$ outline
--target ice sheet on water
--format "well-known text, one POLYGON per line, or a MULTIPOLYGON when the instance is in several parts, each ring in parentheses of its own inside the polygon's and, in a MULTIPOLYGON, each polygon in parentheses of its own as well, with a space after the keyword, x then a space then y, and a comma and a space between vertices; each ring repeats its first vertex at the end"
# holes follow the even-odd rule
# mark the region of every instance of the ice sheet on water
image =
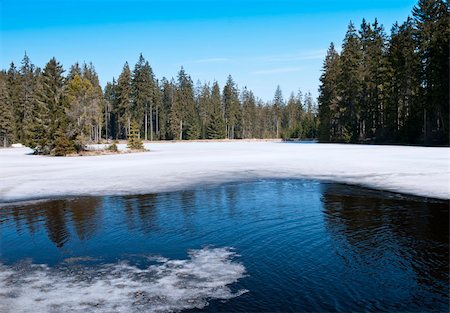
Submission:
MULTIPOLYGON (((0 204, 13 201, 84 195, 111 195, 140 194, 184 190, 198 186, 250 180, 305 178, 359 185, 383 190, 444 199, 450 199, 450 149, 446 147, 437 148, 423 147, 357 145, 331 144, 288 144, 269 142, 255 142, 234 141, 230 142, 207 142, 151 143, 146 146, 151 152, 87 157, 75 157, 59 158, 28 155, 32 151, 26 148, 0 149, 0 204)), ((120 145, 119 149, 125 149, 125 145, 120 145)))
POLYGON ((29 264, 23 267, 0 265, 0 311, 6 313, 37 312, 170 312, 194 308, 202 308, 207 305, 209 300, 215 299, 226 300, 242 295, 247 290, 232 291, 228 285, 236 282, 245 275, 245 267, 240 263, 233 260, 236 255, 231 248, 202 248, 204 249, 189 251, 189 260, 172 260, 160 258, 158 263, 142 269, 127 263, 100 265, 96 268, 79 267, 53 268, 46 265, 29 264))

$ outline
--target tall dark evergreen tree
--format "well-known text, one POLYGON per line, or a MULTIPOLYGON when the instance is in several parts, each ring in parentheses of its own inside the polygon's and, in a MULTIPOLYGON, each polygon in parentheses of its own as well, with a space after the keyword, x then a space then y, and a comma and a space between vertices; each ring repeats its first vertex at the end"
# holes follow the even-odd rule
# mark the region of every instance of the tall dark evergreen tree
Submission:
POLYGON ((117 127, 118 125, 117 120, 117 116, 115 110, 117 106, 117 84, 114 78, 113 78, 112 82, 108 82, 105 87, 104 94, 104 99, 106 107, 105 112, 105 137, 108 141, 109 138, 117 138, 117 131, 118 133, 117 127))
POLYGON ((12 107, 8 89, 7 87, 6 74, 2 72, 0 75, 0 145, 4 147, 9 146, 12 142, 13 138, 14 124, 14 120, 13 107, 12 107))
POLYGON ((38 88, 36 107, 33 114, 34 119, 32 133, 27 144, 34 148, 36 153, 41 154, 46 154, 62 155, 76 151, 75 138, 71 137, 68 131, 68 119, 66 114, 67 104, 64 87, 65 80, 62 74, 64 71, 62 65, 53 58, 46 64, 39 82, 42 87, 38 88))
POLYGON ((361 71, 362 52, 360 46, 360 42, 353 23, 350 23, 342 46, 342 51, 340 59, 340 71, 338 79, 339 97, 339 104, 340 114, 339 114, 341 129, 341 139, 347 142, 356 142, 359 137, 359 128, 361 116, 361 106, 360 99, 362 82, 361 71))
POLYGON ((25 52, 21 65, 19 72, 20 76, 20 88, 18 97, 19 105, 16 109, 16 123, 22 126, 17 133, 17 140, 21 142, 26 142, 29 135, 33 117, 32 118, 33 107, 35 104, 36 99, 35 90, 35 80, 36 82, 35 74, 36 68, 31 62, 29 58, 25 52))
POLYGON ((208 84, 202 84, 200 83, 198 88, 197 95, 197 107, 200 119, 201 129, 201 138, 204 139, 206 138, 207 126, 210 122, 211 110, 212 110, 211 105, 212 107, 211 100, 211 92, 210 88, 208 84))
POLYGON ((228 139, 235 139, 238 128, 241 114, 240 109, 239 94, 238 89, 231 75, 229 75, 223 90, 223 99, 224 117, 226 125, 226 131, 228 139))
POLYGON ((174 134, 177 134, 177 139, 198 139, 200 136, 200 126, 198 114, 194 97, 194 93, 192 80, 189 75, 188 76, 182 67, 178 74, 178 80, 171 112, 171 118, 172 130, 174 134))
POLYGON ((386 112, 388 137, 392 140, 398 142, 418 143, 418 139, 422 133, 422 111, 418 97, 420 85, 419 60, 416 50, 416 46, 413 38, 414 28, 412 19, 408 17, 407 21, 399 26, 397 22, 392 28, 391 33, 388 56, 389 70, 388 76, 390 80, 388 91, 388 103, 386 108, 386 112))
POLYGON ((118 79, 116 91, 117 99, 117 106, 115 109, 115 113, 117 117, 117 138, 125 138, 128 136, 131 125, 132 112, 131 112, 133 96, 132 85, 132 78, 130 69, 128 63, 126 62, 118 79))
POLYGON ((286 106, 285 115, 284 138, 302 138, 302 120, 304 116, 301 101, 301 97, 296 97, 293 92, 292 92, 289 98, 286 106))
POLYGON ((13 118, 14 116, 13 125, 14 130, 11 139, 14 141, 18 141, 20 137, 22 130, 22 121, 21 119, 22 115, 21 110, 22 106, 20 101, 21 85, 21 77, 19 72, 13 62, 11 62, 10 66, 7 72, 7 86, 9 93, 9 101, 13 110, 13 118))
POLYGON ((335 140, 339 138, 341 133, 339 122, 340 116, 338 90, 337 85, 340 72, 339 65, 339 55, 335 49, 334 44, 331 43, 326 56, 323 66, 323 72, 320 78, 321 84, 319 90, 319 98, 318 96, 320 122, 318 140, 327 142, 335 140))
POLYGON ((220 87, 216 81, 213 84, 211 92, 210 102, 209 117, 207 122, 206 133, 206 137, 209 139, 222 139, 226 137, 225 124, 223 116, 221 101, 220 87))
POLYGON ((160 139, 164 140, 168 140, 175 139, 177 134, 172 131, 176 128, 172 126, 172 120, 174 112, 172 111, 174 103, 174 96, 176 87, 174 81, 169 81, 164 77, 161 82, 161 103, 160 126, 160 139))
POLYGON ((132 114, 134 119, 139 122, 139 124, 144 131, 144 139, 147 140, 150 133, 150 139, 153 140, 154 128, 154 112, 156 109, 155 97, 156 89, 156 84, 153 72, 151 67, 141 53, 139 59, 135 66, 132 76, 132 83, 133 101, 132 114))
POLYGON ((282 111, 284 106, 284 101, 281 89, 279 85, 278 85, 275 92, 273 102, 273 107, 275 123, 276 133, 276 138, 280 138, 280 132, 282 111))
POLYGON ((449 53, 450 19, 449 10, 447 1, 439 0, 419 0, 418 5, 413 8, 413 14, 416 28, 415 37, 416 42, 420 59, 421 100, 423 111, 423 140, 425 144, 436 143, 440 143, 449 144, 449 53))
POLYGON ((254 95, 252 91, 247 89, 245 86, 241 96, 242 108, 242 138, 253 138, 255 137, 256 115, 256 100, 254 95))

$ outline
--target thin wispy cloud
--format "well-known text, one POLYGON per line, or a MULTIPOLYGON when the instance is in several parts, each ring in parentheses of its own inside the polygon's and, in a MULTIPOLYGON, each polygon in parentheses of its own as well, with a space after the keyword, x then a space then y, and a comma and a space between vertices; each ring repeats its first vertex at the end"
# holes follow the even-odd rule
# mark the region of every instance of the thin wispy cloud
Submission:
POLYGON ((206 59, 201 59, 195 60, 191 63, 198 63, 196 64, 205 63, 222 63, 229 62, 232 60, 228 58, 204 58, 206 59))
POLYGON ((327 49, 323 49, 319 50, 309 51, 299 53, 281 54, 239 58, 215 57, 194 60, 183 64, 188 64, 186 63, 194 64, 209 64, 232 63, 240 63, 244 62, 246 63, 253 62, 251 63, 267 62, 271 62, 276 63, 300 61, 304 60, 308 60, 323 59, 326 54, 327 49))
POLYGON ((293 72, 297 72, 301 71, 304 67, 284 67, 280 68, 275 68, 271 69, 254 71, 253 74, 261 75, 266 74, 286 73, 293 72))
POLYGON ((325 57, 327 49, 322 49, 320 50, 312 51, 299 53, 289 54, 284 54, 265 56, 257 57, 253 60, 261 61, 270 62, 281 62, 298 61, 305 60, 322 59, 325 57))

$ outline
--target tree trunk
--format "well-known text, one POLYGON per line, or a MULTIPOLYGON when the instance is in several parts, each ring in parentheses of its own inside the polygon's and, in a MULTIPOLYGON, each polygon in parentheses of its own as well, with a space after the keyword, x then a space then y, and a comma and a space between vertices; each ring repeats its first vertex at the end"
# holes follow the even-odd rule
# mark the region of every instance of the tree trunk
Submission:
POLYGON ((148 138, 147 137, 148 131, 147 127, 148 123, 148 116, 147 107, 146 105, 145 115, 144 126, 144 131, 145 133, 144 138, 146 142, 148 138))
POLYGON ((150 140, 153 141, 153 107, 151 103, 150 108, 150 140))
POLYGON ((156 133, 158 141, 160 139, 159 128, 159 111, 157 106, 156 109, 156 121, 155 119, 156 125, 156 133))

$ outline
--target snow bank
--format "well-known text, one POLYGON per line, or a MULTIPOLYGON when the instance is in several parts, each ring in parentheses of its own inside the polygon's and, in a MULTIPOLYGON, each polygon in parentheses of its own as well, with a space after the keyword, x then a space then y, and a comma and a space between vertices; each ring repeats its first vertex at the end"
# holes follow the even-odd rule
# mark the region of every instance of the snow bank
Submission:
MULTIPOLYGON (((0 202, 55 197, 69 195, 93 195, 150 193, 185 189, 200 185, 218 184, 226 182, 271 178, 307 178, 361 185, 373 188, 435 198, 450 199, 449 182, 450 175, 449 164, 449 148, 443 148, 325 144, 309 144, 266 142, 235 142, 199 142, 153 143, 146 145, 150 152, 118 155, 61 158, 29 155, 31 150, 24 148, 0 149, 0 202)), ((124 149, 125 145, 119 145, 119 149, 124 149)))
POLYGON ((124 263, 118 264, 102 265, 98 268, 72 267, 56 269, 43 265, 27 265, 16 268, 10 266, 0 265, 0 311, 5 313, 46 312, 65 312, 69 313, 82 312, 168 312, 205 307, 211 299, 229 300, 248 291, 242 290, 233 293, 228 286, 244 276, 245 270, 244 266, 230 260, 236 255, 229 249, 223 248, 205 249, 190 251, 190 260, 170 260, 162 258, 157 259, 159 263, 143 269, 124 263))

